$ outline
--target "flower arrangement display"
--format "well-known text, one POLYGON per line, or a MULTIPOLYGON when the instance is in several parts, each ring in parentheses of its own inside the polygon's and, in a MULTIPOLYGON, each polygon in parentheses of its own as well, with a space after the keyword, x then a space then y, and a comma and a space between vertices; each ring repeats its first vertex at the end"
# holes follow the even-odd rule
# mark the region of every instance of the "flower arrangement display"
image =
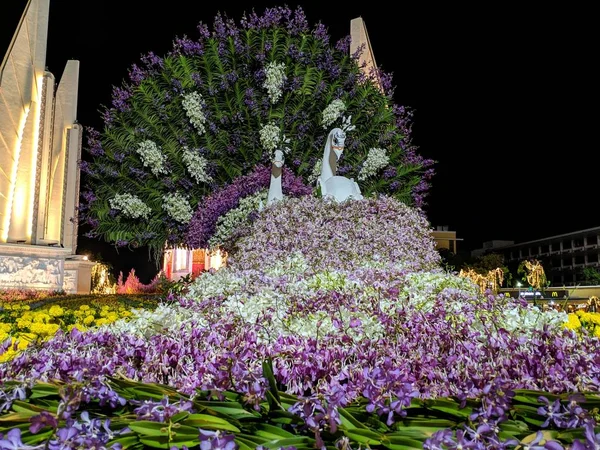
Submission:
POLYGON ((171 52, 161 56, 150 53, 131 67, 128 79, 113 90, 112 103, 103 109, 104 126, 102 130, 87 129, 87 153, 80 166, 84 175, 79 220, 90 228, 88 235, 120 246, 148 246, 157 257, 168 246, 186 245, 195 221, 187 222, 188 213, 172 215, 172 209, 164 207, 163 197, 174 192, 185 192, 191 211, 199 211, 208 198, 239 178, 250 174, 257 165, 269 165, 274 150, 281 149, 286 153, 287 171, 306 182, 313 181, 312 172, 322 157, 324 144, 331 127, 351 127, 339 170, 359 181, 362 194, 368 196, 386 193, 411 205, 422 206, 433 174, 433 162, 420 156, 411 140, 412 112, 406 107, 394 104, 392 98, 394 88, 390 75, 377 68, 377 75, 364 73, 358 63, 361 51, 351 56, 349 35, 334 43, 321 23, 310 27, 301 8, 274 7, 265 9, 263 15, 245 14, 238 23, 218 14, 211 29, 200 23, 198 39, 176 38, 171 52), (137 209, 114 208, 115 200, 126 193, 138 197, 137 209), (386 151, 375 159, 370 148, 386 151))
MULTIPOLYGON (((130 82, 114 91, 112 107, 105 109, 105 130, 89 132, 89 149, 94 161, 81 164, 89 180, 80 212, 96 235, 119 245, 146 245, 159 252, 165 244, 201 248, 224 246, 229 251, 227 267, 203 273, 183 289, 172 290, 154 307, 114 311, 85 304, 71 309, 59 304, 40 311, 18 310, 12 300, 0 313, 0 449, 154 449, 296 450, 511 449, 586 450, 600 447, 600 343, 597 313, 545 311, 522 301, 483 290, 470 278, 445 271, 421 207, 433 169, 410 142, 410 111, 392 103, 390 77, 377 70, 376 78, 362 73, 345 39, 332 46, 322 23, 310 30, 302 11, 279 7, 243 17, 239 26, 219 14, 211 32, 201 23, 199 40, 176 39, 173 51, 164 57, 149 54, 130 71, 130 82), (348 131, 339 171, 359 181, 365 199, 338 202, 313 196, 312 182, 331 126, 348 131), (284 199, 264 206, 271 175, 270 156, 277 148, 287 152, 281 175, 284 199)), ((145 290, 133 271, 125 283, 120 276, 118 290, 145 290)))
POLYGON ((9 363, 0 364, 1 431, 4 441, 29 445, 102 445, 106 448, 204 448, 223 444, 232 449, 279 448, 375 448, 379 449, 522 448, 529 444, 548 449, 593 448, 600 439, 597 410, 600 406, 598 337, 581 326, 575 332, 568 314, 541 310, 523 301, 481 291, 471 279, 443 271, 422 212, 387 196, 340 204, 311 196, 290 197, 263 208, 245 228, 227 267, 198 276, 181 298, 169 297, 153 311, 133 310, 131 316, 85 331, 58 332, 50 339, 25 349, 9 363))

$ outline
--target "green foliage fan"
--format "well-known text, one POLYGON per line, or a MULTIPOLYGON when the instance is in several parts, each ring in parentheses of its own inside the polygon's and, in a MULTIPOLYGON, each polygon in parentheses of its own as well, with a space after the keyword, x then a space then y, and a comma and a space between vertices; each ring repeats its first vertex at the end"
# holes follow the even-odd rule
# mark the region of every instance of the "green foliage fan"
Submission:
POLYGON ((92 228, 91 235, 122 246, 148 246, 158 255, 166 245, 184 245, 190 214, 204 197, 270 161, 272 152, 261 139, 261 128, 270 124, 278 127, 277 148, 287 147, 286 166, 309 183, 313 183, 327 135, 332 128, 342 126, 344 120, 356 127, 347 133, 346 149, 338 167, 338 174, 357 179, 371 148, 385 149, 388 162, 369 177, 359 182, 363 195, 390 194, 409 204, 421 206, 432 173, 431 162, 418 156, 410 138, 410 112, 392 103, 391 77, 381 73, 365 74, 358 63, 358 55, 349 54, 349 37, 332 46, 322 23, 309 30, 302 10, 279 7, 265 10, 263 17, 253 13, 243 17, 239 27, 232 20, 217 15, 212 34, 204 24, 199 25, 200 38, 194 42, 186 37, 175 41, 173 51, 163 58, 152 53, 142 58, 142 67, 134 64, 129 72, 130 80, 114 90, 112 106, 104 111, 105 129, 88 131, 88 148, 92 160, 81 164, 87 180, 80 214, 92 228), (342 100, 344 107, 333 122, 323 125, 323 112, 335 100, 342 100), (281 77, 273 85, 281 91, 279 96, 269 91, 270 64, 279 67, 281 77), (167 209, 165 197, 176 193, 187 201, 167 209), (144 158, 139 148, 143 142, 152 144, 157 151, 144 158), (134 206, 114 200, 125 194, 136 197, 134 206), (185 104, 191 98, 197 99, 196 117, 185 104), (190 160, 195 160, 197 176, 193 175, 190 160))

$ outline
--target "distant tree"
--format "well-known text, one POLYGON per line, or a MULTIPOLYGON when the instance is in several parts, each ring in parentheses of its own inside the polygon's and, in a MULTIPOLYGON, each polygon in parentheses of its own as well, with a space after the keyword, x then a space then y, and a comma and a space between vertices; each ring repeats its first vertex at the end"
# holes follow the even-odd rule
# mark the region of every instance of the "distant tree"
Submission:
POLYGON ((591 267, 587 267, 582 270, 583 279, 586 284, 596 285, 600 285, 600 271, 599 271, 595 268, 591 267))
POLYGON ((488 253, 480 256, 474 259, 474 261, 470 264, 466 265, 466 267, 481 275, 487 275, 499 269, 503 272, 503 284, 507 285, 511 285, 513 276, 504 261, 504 257, 502 254, 494 253, 488 253))
POLYGON ((449 272, 458 272, 471 262, 470 255, 460 252, 456 253, 449 250, 445 248, 441 248, 437 250, 441 257, 441 263, 445 270, 449 272))
POLYGON ((546 277, 544 268, 540 261, 535 259, 530 260, 525 260, 520 263, 518 268, 517 273, 522 275, 522 280, 537 290, 543 289, 549 285, 549 282, 546 277))

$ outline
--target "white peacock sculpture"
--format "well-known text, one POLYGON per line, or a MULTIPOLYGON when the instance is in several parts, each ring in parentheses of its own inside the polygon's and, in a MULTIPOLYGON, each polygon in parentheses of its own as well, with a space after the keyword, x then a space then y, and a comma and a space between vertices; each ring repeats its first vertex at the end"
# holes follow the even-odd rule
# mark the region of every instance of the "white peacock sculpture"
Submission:
POLYGON ((326 141, 323 156, 321 174, 317 181, 320 186, 322 197, 330 197, 334 199, 338 202, 342 202, 348 199, 360 200, 363 199, 359 186, 353 179, 335 175, 337 168, 337 162, 342 154, 344 148, 346 133, 340 128, 333 128, 330 132, 326 141))
POLYGON ((270 185, 268 193, 267 201, 267 205, 269 205, 276 201, 283 199, 282 184, 282 169, 284 162, 284 153, 280 150, 276 150, 274 158, 272 162, 271 178, 270 185))

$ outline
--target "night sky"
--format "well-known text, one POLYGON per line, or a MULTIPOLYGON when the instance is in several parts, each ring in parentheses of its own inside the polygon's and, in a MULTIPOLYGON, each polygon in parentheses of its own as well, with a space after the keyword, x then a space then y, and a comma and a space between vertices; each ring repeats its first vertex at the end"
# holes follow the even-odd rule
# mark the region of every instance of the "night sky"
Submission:
MULTIPOLYGON (((169 0, 161 10, 142 0, 99 1, 51 0, 47 67, 59 79, 68 59, 80 60, 79 123, 99 129, 103 127, 98 110, 109 104, 113 86, 120 86, 132 64, 151 51, 161 56, 170 50, 175 36, 197 38, 197 23, 211 24, 218 11, 239 22, 244 11, 262 13, 265 7, 279 6, 302 7, 311 26, 320 21, 327 27, 333 43, 349 34, 350 19, 361 16, 365 21, 377 63, 384 71, 393 73, 395 102, 413 109, 413 141, 422 156, 438 161, 425 211, 433 227, 443 224, 456 231, 463 249, 479 248, 483 241, 495 239, 523 241, 600 226, 599 198, 598 93, 598 36, 593 11, 558 3, 552 9, 547 2, 542 10, 529 6, 485 3, 472 9, 454 2, 444 2, 441 7, 422 2, 398 2, 391 13, 390 2, 231 2, 197 2, 169 0)), ((145 248, 132 252, 121 249, 118 255, 111 246, 80 237, 78 253, 102 253, 102 258, 127 273, 134 266, 143 281, 152 271, 145 248)), ((0 50, 4 56, 26 2, 22 0, 9 0, 0 6, 0 50)))

